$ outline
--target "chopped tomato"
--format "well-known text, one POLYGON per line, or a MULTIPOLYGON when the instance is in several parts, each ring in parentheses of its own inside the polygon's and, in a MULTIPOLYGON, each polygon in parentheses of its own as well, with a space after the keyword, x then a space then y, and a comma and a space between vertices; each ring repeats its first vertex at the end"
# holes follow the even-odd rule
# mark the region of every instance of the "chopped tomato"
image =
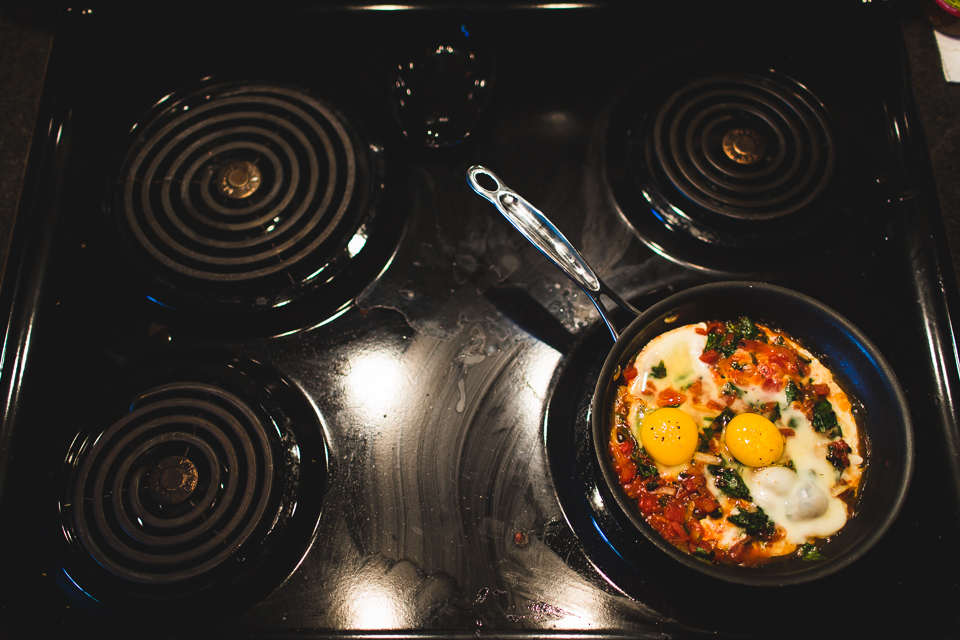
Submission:
POLYGON ((696 508, 705 513, 712 513, 720 506, 718 501, 717 501, 711 497, 705 496, 697 496, 694 501, 696 508))
POLYGON ((684 507, 681 503, 674 499, 667 502, 667 503, 664 507, 664 516, 669 521, 682 523, 685 519, 686 511, 684 507))
POLYGON ((705 363, 710 365, 714 364, 718 362, 720 358, 719 352, 714 349, 704 351, 699 357, 699 361, 700 360, 705 363))
POLYGON ((765 378, 761 386, 764 391, 772 392, 776 392, 781 390, 783 386, 782 381, 772 378, 765 378))
POLYGON ((678 522, 670 521, 669 524, 670 528, 671 528, 676 540, 684 542, 688 540, 688 535, 682 524, 678 522))
POLYGON ((687 529, 689 532, 689 539, 691 543, 696 543, 702 540, 704 531, 698 520, 695 518, 689 518, 686 523, 687 529))
POLYGON ((645 489, 646 482, 644 478, 638 475, 633 480, 627 483, 622 483, 622 486, 627 496, 632 499, 636 499, 642 496, 645 489))
POLYGON ((613 461, 613 467, 621 484, 629 483, 637 476, 637 467, 635 462, 630 458, 629 453, 623 452, 619 446, 613 442, 610 442, 608 448, 609 453, 613 461))
POLYGON ((668 387, 660 392, 657 398, 657 403, 659 407, 673 406, 677 406, 683 403, 686 399, 686 395, 672 388, 668 387))
POLYGON ((650 515, 656 511, 659 506, 659 502, 655 496, 648 494, 640 497, 638 503, 640 510, 645 516, 650 515))
POLYGON ((703 392, 703 386, 702 381, 698 379, 697 381, 693 383, 687 388, 687 392, 690 396, 695 405, 700 403, 700 397, 703 392))
POLYGON ((708 321, 704 329, 697 328, 696 332, 701 335, 706 335, 710 333, 718 333, 722 334, 726 332, 726 325, 724 322, 716 321, 708 321))

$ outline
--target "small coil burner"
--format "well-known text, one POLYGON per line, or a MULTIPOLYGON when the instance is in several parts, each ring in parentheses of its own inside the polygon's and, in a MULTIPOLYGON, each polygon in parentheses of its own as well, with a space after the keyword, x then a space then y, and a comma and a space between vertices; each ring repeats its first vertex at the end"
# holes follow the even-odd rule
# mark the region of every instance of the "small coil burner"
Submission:
POLYGON ((185 362, 153 369, 149 375, 135 375, 139 392, 131 386, 111 404, 121 408, 77 437, 68 456, 60 508, 64 533, 77 555, 69 561, 71 580, 101 603, 134 610, 164 602, 172 612, 190 613, 237 606, 251 589, 258 592, 277 586, 305 553, 318 519, 326 473, 324 444, 316 415, 297 391, 248 363, 185 362))
POLYGON ((840 171, 839 144, 828 113, 821 101, 805 87, 783 73, 716 67, 689 76, 677 71, 658 80, 644 77, 632 84, 612 111, 606 135, 605 174, 616 207, 639 237, 661 254, 689 265, 707 269, 748 271, 757 267, 737 254, 775 240, 778 247, 798 246, 834 208, 830 199, 840 171), (660 94, 650 88, 668 87, 660 94))
MULTIPOLYGON (((377 210, 384 182, 382 151, 362 138, 358 128, 332 105, 295 86, 265 81, 209 81, 161 100, 135 128, 113 189, 111 215, 126 254, 144 270, 143 287, 150 298, 170 308, 226 315, 281 308, 313 291, 324 292, 312 298, 311 314, 336 311, 353 298, 379 273, 392 251, 396 234, 382 233, 384 223, 377 210)), ((295 319, 294 327, 326 318, 295 319)))

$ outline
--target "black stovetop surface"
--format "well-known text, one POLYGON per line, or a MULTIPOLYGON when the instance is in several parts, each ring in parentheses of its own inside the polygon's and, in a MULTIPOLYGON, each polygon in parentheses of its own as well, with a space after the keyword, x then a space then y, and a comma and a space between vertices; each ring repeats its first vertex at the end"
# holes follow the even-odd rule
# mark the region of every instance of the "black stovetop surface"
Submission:
POLYGON ((762 635, 777 627, 820 633, 869 633, 914 624, 929 630, 955 629, 958 615, 940 604, 959 594, 957 425, 952 406, 958 375, 948 298, 934 241, 941 225, 905 80, 894 13, 852 3, 831 14, 799 15, 785 23, 772 16, 613 7, 360 10, 284 3, 271 12, 118 12, 108 9, 64 11, 55 44, 2 299, 8 320, 1 373, 7 402, 1 442, 0 541, 4 550, 0 628, 123 636, 454 635, 762 635), (857 325, 887 357, 907 395, 915 431, 916 467, 906 505, 883 540, 853 565, 817 583, 763 590, 715 584, 670 563, 655 547, 607 517, 596 493, 584 423, 589 394, 611 341, 588 300, 467 186, 464 171, 485 164, 553 219, 610 286, 642 308, 674 291, 720 279, 760 280, 792 288, 826 303, 857 325), (625 105, 634 98, 645 104, 710 74, 792 79, 795 92, 813 94, 835 137, 834 178, 807 209, 738 246, 705 245, 653 218, 622 178, 650 120, 625 105), (250 245, 192 237, 189 252, 210 253, 173 265, 137 244, 169 202, 203 203, 201 192, 158 178, 170 163, 201 180, 225 181, 227 174, 203 173, 204 153, 222 153, 207 140, 178 156, 195 132, 174 129, 211 104, 226 105, 223 127, 255 131, 272 177, 298 202, 311 202, 292 177, 348 165, 329 199, 341 203, 330 259, 299 258, 291 270, 256 262, 268 275, 243 272, 250 245), (127 434, 127 448, 195 446, 199 465, 223 452, 237 459, 245 477, 202 486, 213 520, 158 551, 143 532, 163 517, 144 498, 119 509, 131 466, 109 439, 127 434), (411 60, 436 62, 437 37, 474 60, 431 69, 444 88, 433 98, 466 119, 428 128, 416 104, 397 109, 404 89, 424 80, 398 66, 411 60), (279 134, 319 113, 343 125, 285 138, 279 134), (188 423, 190 435, 170 443, 151 428, 188 423), (423 140, 454 140, 468 126, 471 135, 448 147, 429 147, 423 140), (463 99, 460 77, 475 94, 463 99))

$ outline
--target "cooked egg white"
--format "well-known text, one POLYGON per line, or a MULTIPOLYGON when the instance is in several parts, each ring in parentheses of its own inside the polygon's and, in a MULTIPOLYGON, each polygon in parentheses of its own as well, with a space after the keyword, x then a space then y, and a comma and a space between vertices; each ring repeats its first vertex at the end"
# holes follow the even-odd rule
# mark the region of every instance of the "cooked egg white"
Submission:
POLYGON ((636 412, 631 414, 631 425, 636 433, 640 421, 644 415, 656 409, 656 397, 644 396, 644 389, 653 388, 657 392, 667 389, 674 389, 682 392, 699 380, 702 388, 701 402, 695 403, 692 397, 682 404, 681 409, 692 417, 700 429, 718 413, 705 405, 706 399, 719 397, 719 390, 713 379, 710 367, 699 359, 705 345, 706 337, 695 333, 696 326, 705 327, 705 325, 688 325, 657 336, 637 356, 634 365, 638 372, 629 389, 630 395, 639 400, 634 406, 636 412), (657 379, 657 369, 666 371, 666 377, 657 379))

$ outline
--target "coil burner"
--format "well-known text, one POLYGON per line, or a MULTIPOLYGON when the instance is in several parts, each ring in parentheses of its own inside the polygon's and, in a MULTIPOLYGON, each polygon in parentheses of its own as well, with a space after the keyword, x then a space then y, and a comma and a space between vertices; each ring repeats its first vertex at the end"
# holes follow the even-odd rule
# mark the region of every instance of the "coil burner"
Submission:
POLYGON ((238 314, 277 310, 312 293, 310 313, 319 316, 289 321, 282 331, 310 324, 343 307, 376 277, 391 254, 396 234, 381 232, 384 221, 378 210, 384 183, 382 151, 363 137, 359 128, 331 104, 298 87, 268 82, 208 82, 162 100, 136 127, 113 189, 112 226, 117 229, 125 255, 139 267, 146 294, 166 307, 196 312, 199 318, 217 314, 236 323, 238 314))
POLYGON ((275 587, 295 566, 306 550, 317 520, 325 474, 325 450, 316 415, 295 390, 249 363, 234 363, 233 367, 210 363, 184 362, 151 370, 149 375, 134 375, 139 391, 128 385, 111 416, 77 438, 68 457, 60 511, 70 548, 77 550, 65 563, 74 583, 105 605, 136 611, 163 603, 166 611, 189 613, 235 607, 252 592, 275 587))
POLYGON ((840 172, 839 144, 826 107, 804 86, 782 73, 725 68, 688 75, 671 67, 672 72, 655 81, 642 76, 618 101, 609 120, 606 139, 605 175, 616 207, 637 235, 656 251, 678 261, 705 269, 750 270, 751 265, 738 257, 738 250, 763 246, 776 239, 777 245, 800 243, 836 206, 830 201, 840 172), (664 93, 652 94, 649 87, 668 86, 664 93))

